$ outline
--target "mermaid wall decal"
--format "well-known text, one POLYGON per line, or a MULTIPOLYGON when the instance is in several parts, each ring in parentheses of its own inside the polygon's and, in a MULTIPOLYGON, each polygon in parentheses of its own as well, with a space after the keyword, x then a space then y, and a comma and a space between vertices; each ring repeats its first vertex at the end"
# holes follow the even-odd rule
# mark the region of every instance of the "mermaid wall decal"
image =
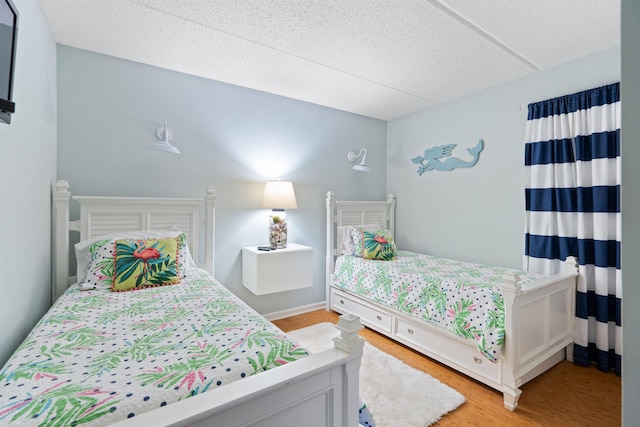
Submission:
POLYGON ((414 163, 419 165, 417 172, 420 176, 425 172, 433 170, 444 171, 450 171, 456 168, 469 168, 474 166, 477 162, 479 158, 479 153, 484 149, 484 141, 480 138, 477 145, 471 148, 467 148, 467 152, 473 156, 473 159, 469 161, 464 161, 456 157, 450 157, 457 144, 451 144, 433 147, 425 150, 423 156, 418 156, 410 160, 414 163), (443 161, 439 160, 444 157, 449 157, 443 161))

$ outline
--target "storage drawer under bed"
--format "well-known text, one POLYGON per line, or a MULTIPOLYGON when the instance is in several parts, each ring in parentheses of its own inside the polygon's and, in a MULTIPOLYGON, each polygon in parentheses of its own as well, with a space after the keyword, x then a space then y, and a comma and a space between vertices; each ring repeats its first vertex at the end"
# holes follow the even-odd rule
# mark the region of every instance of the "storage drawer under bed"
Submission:
POLYGON ((446 332, 439 331, 437 327, 426 323, 419 326, 411 320, 405 320, 406 316, 398 313, 388 313, 382 308, 337 289, 331 287, 331 308, 340 313, 350 313, 360 316, 363 324, 415 349, 459 371, 495 388, 499 388, 502 381, 502 359, 497 363, 493 363, 479 352, 473 343, 469 343, 446 332))
POLYGON ((374 306, 353 299, 345 293, 333 288, 331 290, 331 308, 342 313, 351 313, 359 316, 364 324, 373 328, 382 330, 391 334, 392 316, 378 309, 374 306))
POLYGON ((453 364, 460 367, 458 370, 473 377, 480 376, 499 384, 501 383, 501 361, 494 363, 481 354, 474 346, 464 342, 455 340, 448 336, 432 331, 426 331, 412 324, 401 319, 396 319, 395 326, 393 334, 399 341, 404 342, 419 350, 423 350, 432 357, 438 360, 444 361, 449 365, 453 364))

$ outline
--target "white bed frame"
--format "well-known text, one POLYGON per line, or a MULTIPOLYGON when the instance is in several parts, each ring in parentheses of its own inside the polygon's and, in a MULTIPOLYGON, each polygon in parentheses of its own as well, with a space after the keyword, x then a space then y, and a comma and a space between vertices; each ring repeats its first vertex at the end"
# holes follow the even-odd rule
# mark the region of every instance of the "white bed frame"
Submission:
MULTIPOLYGON (((140 415, 116 424, 121 427, 147 425, 160 426, 290 426, 302 424, 323 427, 358 426, 359 371, 364 342, 358 335, 361 324, 357 316, 348 315, 340 318, 336 326, 342 334, 334 339, 334 348, 296 361, 140 415)), ((80 231, 80 240, 120 231, 159 230, 179 229, 185 233, 194 259, 212 275, 214 264, 214 240, 215 192, 211 187, 207 188, 204 199, 136 198, 122 197, 73 197, 81 206, 80 221, 69 221, 69 205, 71 197, 67 181, 58 181, 53 188, 53 279, 52 293, 54 302, 75 279, 69 275, 69 261, 74 249, 70 246, 69 231, 80 231), (204 261, 200 263, 199 252, 204 247, 204 261), (201 222, 201 211, 204 204, 204 221, 201 222), (199 244, 202 234, 204 242, 199 244)))
POLYGON ((341 253, 342 247, 337 226, 377 223, 394 233, 396 197, 392 194, 384 201, 337 201, 332 191, 326 195, 327 222, 327 253, 326 264, 327 294, 327 310, 358 315, 365 325, 499 391, 503 393, 505 407, 512 411, 516 409, 521 391, 521 386, 566 358, 571 360, 574 337, 575 293, 578 271, 577 260, 570 256, 565 262, 564 273, 548 277, 517 287, 518 275, 506 275, 502 289, 505 306, 505 344, 498 362, 493 364, 477 350, 475 344, 435 325, 336 288, 332 287, 331 280, 337 255, 341 253))

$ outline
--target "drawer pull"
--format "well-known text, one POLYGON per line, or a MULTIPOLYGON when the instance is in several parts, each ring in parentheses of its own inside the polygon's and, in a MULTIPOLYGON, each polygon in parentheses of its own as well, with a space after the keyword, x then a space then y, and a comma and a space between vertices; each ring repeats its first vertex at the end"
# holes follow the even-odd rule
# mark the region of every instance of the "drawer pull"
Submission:
POLYGON ((475 357, 474 355, 474 362, 477 364, 482 364, 482 359, 478 357, 475 357))
POLYGON ((344 305, 342 304, 344 304, 344 300, 340 300, 340 304, 344 305))
POLYGON ((383 318, 379 315, 376 316, 376 317, 378 321, 381 321, 382 319, 383 318))
POLYGON ((407 332, 411 335, 415 334, 414 333, 414 330, 412 329, 407 329, 407 332))

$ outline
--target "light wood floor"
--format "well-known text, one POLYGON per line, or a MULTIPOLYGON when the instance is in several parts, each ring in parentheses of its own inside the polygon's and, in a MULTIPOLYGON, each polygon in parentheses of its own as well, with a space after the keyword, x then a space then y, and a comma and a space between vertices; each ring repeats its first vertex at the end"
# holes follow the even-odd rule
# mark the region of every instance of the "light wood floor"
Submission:
MULTIPOLYGON (((490 388, 381 335, 369 329, 363 329, 360 334, 368 342, 383 351, 428 374, 455 389, 465 396, 466 402, 454 411, 444 416, 436 425, 444 426, 583 426, 604 427, 621 425, 621 378, 612 373, 604 373, 593 367, 580 367, 566 361, 562 362, 540 376, 523 386, 518 408, 514 413, 503 408, 503 398, 501 394, 490 388)), ((338 314, 321 310, 312 312, 279 320, 272 322, 286 332, 323 322, 336 323, 338 314)))

